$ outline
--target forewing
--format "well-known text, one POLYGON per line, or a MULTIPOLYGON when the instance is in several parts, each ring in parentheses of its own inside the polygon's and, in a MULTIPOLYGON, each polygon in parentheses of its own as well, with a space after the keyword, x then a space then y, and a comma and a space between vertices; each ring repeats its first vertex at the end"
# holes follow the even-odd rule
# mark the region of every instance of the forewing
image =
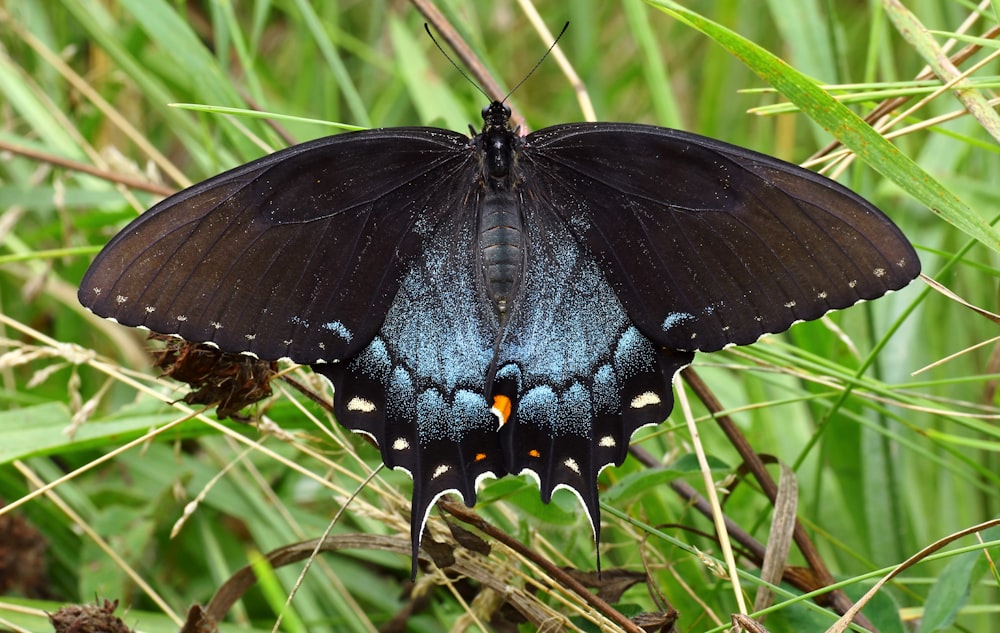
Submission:
POLYGON ((570 124, 546 128, 527 137, 522 160, 525 169, 545 174, 542 193, 581 242, 595 255, 634 324, 651 340, 672 349, 714 351, 730 344, 750 344, 764 334, 781 332, 799 320, 808 320, 903 287, 920 272, 916 252, 895 225, 877 208, 836 182, 783 161, 715 140, 675 130, 630 124, 570 124))
POLYGON ((378 330, 404 271, 419 250, 422 232, 429 232, 447 209, 432 203, 469 176, 472 156, 469 140, 460 134, 425 128, 403 128, 338 135, 298 145, 228 171, 163 200, 130 224, 101 251, 82 280, 78 299, 96 314, 164 334, 177 334, 190 341, 215 343, 226 352, 250 352, 264 359, 288 358, 305 363, 349 358, 365 347, 378 330))
POLYGON ((573 490, 584 503, 596 535, 599 528, 597 478, 600 470, 609 465, 620 465, 626 457, 631 436, 640 426, 661 423, 669 414, 673 405, 672 378, 677 371, 691 362, 693 354, 666 350, 656 345, 635 328, 592 255, 582 248, 541 190, 533 186, 543 175, 526 173, 520 198, 524 217, 525 272, 520 290, 503 330, 492 394, 505 396, 513 402, 511 418, 501 431, 508 471, 515 473, 529 472, 537 477, 544 502, 559 486, 573 490))

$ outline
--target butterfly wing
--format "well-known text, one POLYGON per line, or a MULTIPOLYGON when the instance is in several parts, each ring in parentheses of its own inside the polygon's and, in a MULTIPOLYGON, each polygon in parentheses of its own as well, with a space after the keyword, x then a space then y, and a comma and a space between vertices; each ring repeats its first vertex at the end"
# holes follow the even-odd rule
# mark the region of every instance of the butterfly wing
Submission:
POLYGON ((305 363, 348 358, 365 348, 379 329, 403 272, 420 249, 422 238, 447 210, 435 202, 468 174, 473 155, 467 136, 430 128, 401 128, 337 135, 298 145, 228 171, 165 199, 132 222, 101 251, 80 283, 79 300, 96 314, 164 334, 177 334, 192 342, 213 342, 225 351, 253 353, 264 359, 288 358, 305 363))
POLYGON ((420 256, 406 273, 377 336, 357 357, 346 363, 315 365, 313 369, 329 377, 335 386, 337 418, 345 427, 367 434, 378 442, 385 465, 409 472, 414 482, 411 523, 414 562, 430 508, 439 496, 451 490, 460 494, 468 506, 475 504, 477 483, 485 477, 499 477, 506 474, 497 433, 499 422, 486 399, 486 381, 492 365, 499 324, 491 304, 482 296, 476 213, 481 203, 481 188, 470 180, 435 199, 448 210, 439 224, 426 238, 420 256))
POLYGON ((611 464, 620 465, 626 457, 631 436, 641 426, 663 422, 673 406, 672 379, 677 370, 690 363, 694 354, 662 349, 636 330, 592 255, 580 245, 541 188, 534 186, 548 174, 525 173, 518 198, 524 220, 525 267, 520 289, 503 330, 492 394, 505 396, 512 401, 512 413, 501 433, 507 467, 511 473, 530 473, 538 480, 543 501, 548 502, 554 490, 564 486, 577 494, 587 510, 597 538, 599 531, 597 480, 600 470, 611 464))
POLYGON ((903 287, 920 272, 917 254, 898 228, 877 208, 836 182, 783 161, 712 139, 668 129, 636 124, 561 124, 527 136, 522 161, 547 177, 536 186, 573 233, 596 257, 635 326, 655 343, 677 350, 714 351, 731 344, 750 344, 764 334, 782 332, 797 321, 808 320, 903 287))

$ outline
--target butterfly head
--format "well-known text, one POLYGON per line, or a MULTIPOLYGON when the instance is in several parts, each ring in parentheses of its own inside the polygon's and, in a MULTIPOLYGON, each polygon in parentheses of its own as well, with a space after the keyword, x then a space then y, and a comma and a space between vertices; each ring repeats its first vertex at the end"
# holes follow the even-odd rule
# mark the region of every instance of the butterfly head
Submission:
POLYGON ((506 130, 509 126, 509 120, 511 116, 511 110, 509 106, 502 102, 498 101, 493 101, 482 109, 482 117, 484 121, 483 133, 486 134, 489 130, 494 129, 506 130))

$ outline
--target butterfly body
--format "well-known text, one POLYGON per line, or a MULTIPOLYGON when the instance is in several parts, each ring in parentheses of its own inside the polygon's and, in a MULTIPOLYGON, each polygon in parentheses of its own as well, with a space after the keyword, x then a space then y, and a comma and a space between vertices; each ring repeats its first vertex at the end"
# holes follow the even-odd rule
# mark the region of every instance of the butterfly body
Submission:
POLYGON ((268 359, 291 358, 328 377, 335 387, 335 412, 342 425, 376 439, 386 465, 408 471, 414 479, 412 535, 415 556, 429 509, 438 495, 455 490, 471 506, 482 479, 527 472, 537 479, 545 502, 562 486, 581 498, 597 536, 599 529, 597 477, 602 468, 623 463, 633 431, 665 420, 673 405, 671 380, 698 352, 751 343, 763 335, 902 287, 920 272, 914 249, 884 213, 835 182, 770 157, 697 135, 651 126, 609 123, 563 124, 520 137, 509 125, 509 109, 497 101, 483 110, 484 129, 472 138, 436 128, 393 128, 346 134, 297 145, 222 174, 164 200, 130 224, 104 248, 81 283, 80 301, 97 315, 268 359))
POLYGON ((492 183, 484 192, 484 197, 479 216, 478 249, 481 255, 481 266, 484 289, 484 293, 493 304, 496 311, 502 317, 506 312, 508 301, 516 291, 520 279, 523 275, 525 263, 522 245, 523 223, 519 210, 512 202, 510 190, 501 188, 492 183))

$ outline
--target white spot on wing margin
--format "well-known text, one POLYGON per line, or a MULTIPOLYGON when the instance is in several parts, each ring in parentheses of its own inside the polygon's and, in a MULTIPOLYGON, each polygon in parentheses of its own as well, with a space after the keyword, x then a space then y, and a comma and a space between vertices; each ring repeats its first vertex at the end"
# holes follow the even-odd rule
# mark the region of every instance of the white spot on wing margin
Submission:
POLYGON ((657 393, 651 391, 647 391, 633 398, 630 404, 631 409, 639 409, 648 406, 657 405, 663 402, 657 393))
POLYGON ((372 413, 377 409, 376 405, 370 401, 359 397, 354 397, 347 403, 347 411, 355 411, 365 413, 372 413))

